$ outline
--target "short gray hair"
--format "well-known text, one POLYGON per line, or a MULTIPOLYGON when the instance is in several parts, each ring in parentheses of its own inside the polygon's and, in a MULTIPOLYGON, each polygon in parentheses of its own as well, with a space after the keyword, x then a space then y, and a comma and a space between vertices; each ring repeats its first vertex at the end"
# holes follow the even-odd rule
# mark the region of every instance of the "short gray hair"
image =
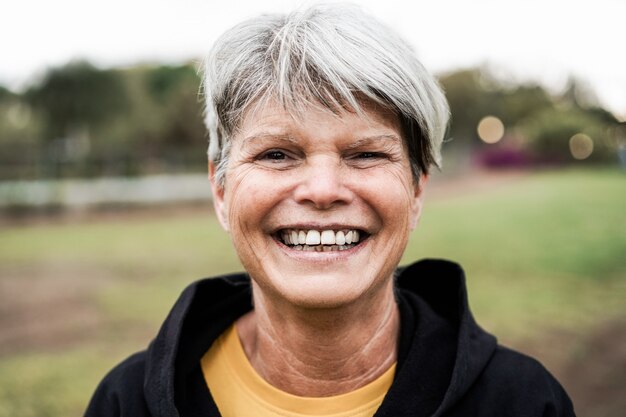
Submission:
POLYGON ((239 126, 246 112, 254 106, 261 106, 274 98, 289 111, 302 116, 302 111, 311 105, 319 106, 337 114, 347 107, 361 114, 363 99, 369 100, 394 112, 400 119, 414 177, 416 181, 434 165, 440 166, 440 150, 449 117, 448 104, 442 91, 434 77, 428 73, 418 60, 412 47, 389 28, 376 19, 364 13, 354 5, 317 5, 285 15, 265 15, 242 22, 224 33, 214 44, 204 64, 203 86, 206 103, 206 123, 209 133, 208 157, 216 166, 216 181, 223 184, 229 156, 231 139, 239 126))

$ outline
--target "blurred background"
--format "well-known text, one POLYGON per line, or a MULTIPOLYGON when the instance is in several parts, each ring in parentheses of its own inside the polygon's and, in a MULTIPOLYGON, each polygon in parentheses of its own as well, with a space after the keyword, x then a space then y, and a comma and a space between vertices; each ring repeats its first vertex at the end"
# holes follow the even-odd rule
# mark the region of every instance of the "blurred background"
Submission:
MULTIPOLYGON (((213 216, 206 174, 206 136, 202 120, 199 67, 213 40, 229 26, 261 12, 287 11, 299 3, 290 1, 232 1, 223 3, 195 0, 144 0, 96 2, 23 0, 4 5, 0 33, 0 205, 0 416, 80 416, 98 381, 117 361, 146 346, 182 289, 195 279, 242 269, 227 238, 213 216)), ((425 66, 436 73, 450 102, 452 119, 444 149, 444 167, 433 174, 421 223, 412 238, 403 262, 425 257, 447 257, 463 264, 468 276, 470 302, 480 323, 508 345, 539 358, 570 392, 579 416, 622 416, 626 405, 626 58, 622 50, 626 1, 441 1, 433 2, 357 1, 413 41, 425 66)))

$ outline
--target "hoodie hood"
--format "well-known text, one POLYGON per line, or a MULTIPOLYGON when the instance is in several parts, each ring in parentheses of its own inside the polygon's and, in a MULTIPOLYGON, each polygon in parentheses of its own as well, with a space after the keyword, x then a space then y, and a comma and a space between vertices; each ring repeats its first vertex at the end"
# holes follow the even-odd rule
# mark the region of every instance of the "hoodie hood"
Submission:
POLYGON ((234 274, 220 277, 203 279, 192 284, 184 290, 167 317, 157 336, 148 348, 145 371, 144 390, 147 405, 152 415, 160 417, 180 416, 175 404, 184 403, 188 390, 187 376, 199 363, 200 359, 213 342, 239 317, 252 308, 250 279, 247 274, 234 274))
MULTIPOLYGON (((414 352, 406 356, 416 364, 400 363, 396 385, 407 391, 405 395, 411 395, 411 391, 433 383, 438 375, 440 384, 447 381, 442 399, 435 399, 437 405, 433 412, 424 415, 440 416, 453 407, 468 391, 485 368, 496 351, 497 341, 495 337, 485 331, 476 323, 469 307, 464 271, 458 264, 443 260, 423 260, 399 270, 396 286, 413 307, 419 309, 416 313, 418 324, 413 330, 417 339, 410 343, 401 341, 400 347, 408 345, 414 352), (422 379, 422 382, 412 386, 399 379, 422 379), (447 365, 451 366, 448 379, 443 368, 447 365), (430 369, 419 369, 430 365, 430 369)), ((401 331, 411 331, 408 326, 401 331)), ((379 411, 384 410, 384 402, 379 411)))
MULTIPOLYGON (((455 405, 469 389, 490 360, 496 348, 496 339, 477 326, 469 309, 464 273, 458 264, 440 260, 424 260, 398 270, 396 278, 396 294, 401 314, 401 330, 396 377, 376 416, 388 416, 415 415, 415 409, 422 409, 429 416, 438 416, 455 405)), ((216 413, 217 409, 211 400, 206 385, 198 382, 202 377, 199 367, 200 359, 214 341, 239 317, 252 309, 250 279, 246 274, 235 274, 218 278, 204 279, 189 286, 176 303, 147 352, 144 383, 144 395, 151 414, 158 417, 186 415, 186 404, 194 403, 198 396, 206 396, 205 410, 216 413)))

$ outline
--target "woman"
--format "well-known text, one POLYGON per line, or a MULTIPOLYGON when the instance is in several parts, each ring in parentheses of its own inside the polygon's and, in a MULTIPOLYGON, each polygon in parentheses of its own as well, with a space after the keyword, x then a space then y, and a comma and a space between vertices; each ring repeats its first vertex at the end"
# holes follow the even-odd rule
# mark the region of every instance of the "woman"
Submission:
POLYGON ((504 348, 475 324, 467 305, 463 274, 458 265, 443 261, 422 261, 401 270, 397 268, 411 231, 419 220, 424 188, 431 165, 437 164, 448 115, 447 103, 435 80, 422 67, 409 46, 381 23, 351 7, 317 6, 285 16, 263 16, 243 23, 225 33, 212 50, 206 64, 205 87, 210 138, 209 169, 217 216, 230 237, 247 273, 205 280, 191 285, 181 296, 149 349, 126 360, 104 379, 93 398, 86 415, 143 416, 567 416, 573 415, 572 404, 558 382, 536 361, 504 348))

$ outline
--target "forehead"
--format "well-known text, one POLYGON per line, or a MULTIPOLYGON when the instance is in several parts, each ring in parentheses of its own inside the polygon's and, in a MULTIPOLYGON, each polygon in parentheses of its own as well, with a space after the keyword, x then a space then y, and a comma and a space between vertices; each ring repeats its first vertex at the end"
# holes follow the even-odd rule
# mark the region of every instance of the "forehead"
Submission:
POLYGON ((289 109, 275 101, 269 101, 265 104, 254 106, 246 112, 238 128, 234 133, 233 140, 248 140, 263 136, 282 136, 286 138, 297 139, 303 137, 313 136, 317 137, 336 136, 357 138, 363 136, 377 136, 395 138, 402 143, 401 125, 399 119, 395 113, 375 103, 369 102, 363 102, 359 110, 344 109, 334 112, 320 105, 309 105, 296 111, 289 109))

